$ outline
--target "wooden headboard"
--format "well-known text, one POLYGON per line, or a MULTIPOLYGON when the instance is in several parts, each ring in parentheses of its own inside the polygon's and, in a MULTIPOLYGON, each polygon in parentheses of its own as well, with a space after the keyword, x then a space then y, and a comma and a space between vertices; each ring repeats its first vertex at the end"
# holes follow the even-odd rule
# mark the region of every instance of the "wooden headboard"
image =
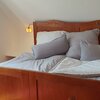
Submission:
MULTIPOLYGON (((82 31, 89 30, 93 29, 98 28, 100 29, 100 20, 93 21, 89 22, 67 22, 55 20, 51 20, 49 21, 45 21, 37 22, 33 22, 33 26, 34 32, 33 31, 34 37, 34 43, 36 46, 36 42, 37 32, 44 31, 63 31, 74 32, 78 32, 82 31)), ((99 37, 99 43, 100 41, 100 35, 99 37)))

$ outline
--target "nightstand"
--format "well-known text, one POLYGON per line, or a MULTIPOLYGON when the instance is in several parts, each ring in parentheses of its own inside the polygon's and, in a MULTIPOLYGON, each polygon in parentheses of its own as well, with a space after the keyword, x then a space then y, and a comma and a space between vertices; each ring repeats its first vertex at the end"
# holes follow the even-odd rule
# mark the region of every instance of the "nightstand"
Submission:
POLYGON ((17 56, 12 56, 6 55, 5 58, 6 60, 10 60, 16 57, 17 56))
POLYGON ((17 56, 12 56, 6 55, 0 58, 0 63, 10 60, 16 57, 17 56))

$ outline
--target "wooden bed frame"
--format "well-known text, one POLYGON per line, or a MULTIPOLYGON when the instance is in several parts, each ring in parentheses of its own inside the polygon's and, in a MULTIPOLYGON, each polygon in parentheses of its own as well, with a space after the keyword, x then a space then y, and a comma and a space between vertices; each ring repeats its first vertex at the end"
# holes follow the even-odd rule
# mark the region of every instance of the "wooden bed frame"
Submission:
MULTIPOLYGON (((12 69, 0 68, 0 100, 100 100, 100 81, 90 80, 77 78, 64 76, 59 75, 55 75, 47 73, 36 72, 32 71, 18 70, 12 69)), ((36 40, 37 32, 42 31, 48 31, 63 30, 72 32, 73 31, 81 31, 88 30, 96 28, 100 28, 100 21, 86 22, 72 23, 68 22, 56 21, 48 21, 44 22, 35 22, 33 23, 34 27, 34 42, 36 45, 36 40)), ((100 41, 100 38, 99 39, 100 41)))
MULTIPOLYGON (((93 21, 87 22, 67 22, 55 20, 51 20, 49 21, 45 21, 37 22, 33 22, 33 26, 34 30, 33 35, 34 33, 34 43, 36 46, 36 41, 37 33, 43 31, 59 31, 57 30, 61 31, 76 32, 78 32, 88 30, 99 28, 100 30, 100 20, 93 21)), ((100 41, 100 36, 99 38, 99 43, 100 41)))

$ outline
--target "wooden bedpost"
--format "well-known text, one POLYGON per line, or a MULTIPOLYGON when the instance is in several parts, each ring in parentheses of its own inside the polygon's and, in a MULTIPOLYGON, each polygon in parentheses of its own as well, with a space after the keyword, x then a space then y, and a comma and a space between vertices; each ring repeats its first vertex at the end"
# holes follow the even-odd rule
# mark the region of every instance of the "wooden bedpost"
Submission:
POLYGON ((33 32, 34 42, 33 40, 34 44, 35 46, 36 44, 37 31, 36 22, 33 22, 33 32))

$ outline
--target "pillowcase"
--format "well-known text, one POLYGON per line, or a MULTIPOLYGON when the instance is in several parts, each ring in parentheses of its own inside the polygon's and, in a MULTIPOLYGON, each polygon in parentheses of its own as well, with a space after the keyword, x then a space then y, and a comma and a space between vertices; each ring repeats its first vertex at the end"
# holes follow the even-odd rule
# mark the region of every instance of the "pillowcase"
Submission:
POLYGON ((64 35, 50 42, 42 44, 40 44, 33 46, 32 51, 33 49, 33 53, 35 57, 35 59, 43 59, 51 56, 65 54, 67 52, 68 48, 68 44, 67 40, 66 35, 64 35))
POLYGON ((90 61, 100 59, 100 45, 89 44, 88 42, 82 42, 80 43, 81 51, 81 59, 80 60, 86 61, 90 61))
POLYGON ((38 32, 37 35, 37 44, 41 44, 49 42, 57 38, 62 36, 62 35, 66 33, 65 31, 52 31, 48 32, 44 31, 45 32, 38 32))
POLYGON ((73 32, 69 34, 67 34, 68 39, 70 48, 69 49, 69 50, 66 55, 68 57, 75 58, 76 59, 80 59, 81 52, 80 45, 80 41, 85 41, 83 40, 87 41, 92 44, 98 44, 98 42, 99 30, 98 29, 94 29, 94 30, 85 31, 81 32, 73 32))

